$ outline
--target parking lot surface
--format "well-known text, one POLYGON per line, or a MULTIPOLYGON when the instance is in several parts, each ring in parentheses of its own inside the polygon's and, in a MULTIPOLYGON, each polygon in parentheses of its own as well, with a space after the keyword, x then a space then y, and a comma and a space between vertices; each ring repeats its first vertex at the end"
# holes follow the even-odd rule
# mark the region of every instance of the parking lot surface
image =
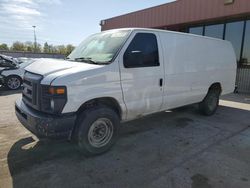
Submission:
POLYGON ((19 123, 15 116, 14 107, 14 101, 21 96, 19 92, 9 92, 0 90, 0 188, 13 187, 142 187, 187 188, 246 188, 250 187, 250 96, 232 94, 222 98, 219 109, 214 116, 206 117, 199 114, 195 105, 185 107, 152 115, 138 120, 122 124, 121 135, 116 145, 108 152, 97 157, 87 158, 81 155, 71 143, 64 141, 39 141, 19 123))

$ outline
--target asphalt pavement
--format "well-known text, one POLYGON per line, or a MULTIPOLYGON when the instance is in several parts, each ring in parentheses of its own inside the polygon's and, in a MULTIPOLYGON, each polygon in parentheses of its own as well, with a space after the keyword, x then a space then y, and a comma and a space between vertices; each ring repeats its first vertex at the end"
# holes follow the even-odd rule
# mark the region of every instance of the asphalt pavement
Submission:
POLYGON ((20 92, 4 91, 0 89, 0 184, 0 188, 17 187, 114 187, 137 187, 192 188, 250 188, 250 96, 233 94, 222 97, 217 113, 210 117, 203 116, 199 114, 195 105, 188 106, 156 114, 137 120, 122 124, 120 138, 117 143, 111 150, 104 154, 96 157, 86 158, 79 153, 73 144, 66 141, 40 141, 36 138, 19 123, 15 116, 14 109, 14 101, 21 96, 20 92))

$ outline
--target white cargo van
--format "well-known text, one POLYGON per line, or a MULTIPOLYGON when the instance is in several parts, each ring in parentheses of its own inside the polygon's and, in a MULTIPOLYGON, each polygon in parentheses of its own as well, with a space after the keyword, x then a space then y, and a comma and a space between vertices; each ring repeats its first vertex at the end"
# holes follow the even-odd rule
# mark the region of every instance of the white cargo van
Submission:
POLYGON ((183 33, 150 29, 128 28, 102 32, 91 36, 85 40, 69 55, 67 60, 41 59, 28 66, 24 75, 22 99, 16 100, 16 115, 22 124, 39 138, 45 137, 52 138, 58 138, 63 137, 75 140, 83 153, 87 155, 99 154, 108 150, 114 143, 117 138, 120 122, 131 120, 153 113, 199 102, 199 108, 204 115, 211 115, 216 111, 220 95, 233 92, 235 87, 236 67, 236 58, 232 45, 226 41, 183 33))

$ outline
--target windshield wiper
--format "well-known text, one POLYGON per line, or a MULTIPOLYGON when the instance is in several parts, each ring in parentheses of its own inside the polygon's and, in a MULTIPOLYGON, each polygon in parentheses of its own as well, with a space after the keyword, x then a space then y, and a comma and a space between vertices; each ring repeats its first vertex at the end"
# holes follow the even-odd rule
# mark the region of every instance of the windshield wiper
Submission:
POLYGON ((108 63, 97 62, 92 60, 92 58, 88 57, 79 57, 81 58, 76 58, 74 59, 75 61, 84 62, 92 64, 101 65, 107 64, 108 63))
POLYGON ((76 58, 73 60, 77 61, 89 63, 94 64, 98 64, 96 62, 91 59, 93 58, 82 57, 78 57, 80 58, 76 58))
POLYGON ((66 57, 65 60, 70 61, 75 61, 75 60, 68 57, 66 57))

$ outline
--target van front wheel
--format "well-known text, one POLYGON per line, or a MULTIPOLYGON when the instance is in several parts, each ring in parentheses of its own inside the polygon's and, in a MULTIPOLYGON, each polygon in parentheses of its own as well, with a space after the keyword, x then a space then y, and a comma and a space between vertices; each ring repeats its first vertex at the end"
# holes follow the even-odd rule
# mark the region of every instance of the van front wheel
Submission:
POLYGON ((78 146, 81 152, 87 156, 91 156, 100 154, 105 152, 110 149, 118 138, 118 132, 120 120, 116 112, 109 108, 104 106, 98 106, 88 109, 81 113, 78 123, 77 140, 78 146))
POLYGON ((203 101, 199 103, 199 108, 200 112, 204 115, 209 116, 213 115, 216 111, 219 103, 220 90, 216 89, 210 89, 207 94, 205 98, 204 97, 203 101))

